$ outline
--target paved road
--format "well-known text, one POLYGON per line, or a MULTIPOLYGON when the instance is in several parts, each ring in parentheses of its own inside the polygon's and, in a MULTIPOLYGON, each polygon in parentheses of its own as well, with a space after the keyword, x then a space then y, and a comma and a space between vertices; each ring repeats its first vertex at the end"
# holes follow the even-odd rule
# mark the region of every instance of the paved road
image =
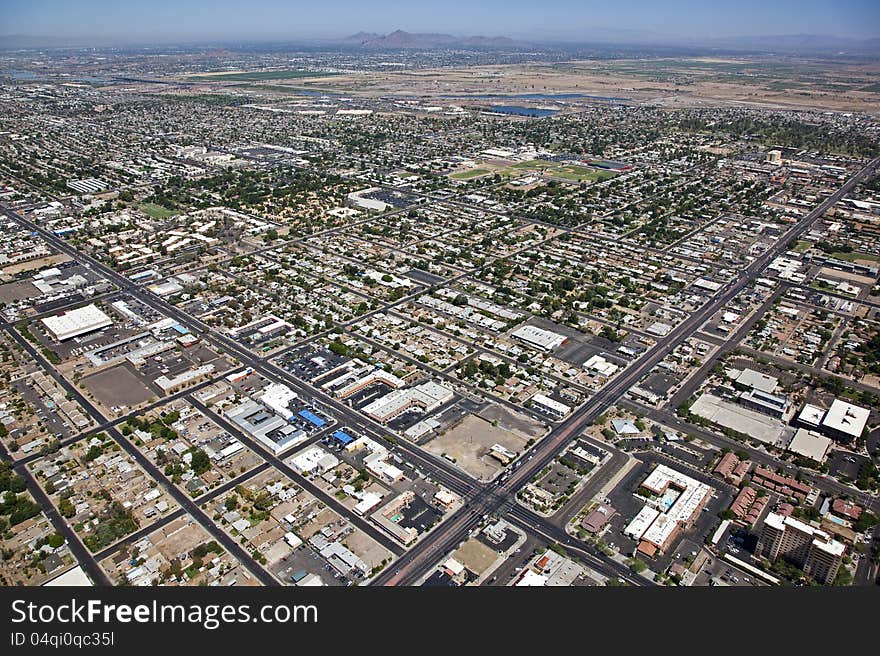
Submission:
POLYGON ((649 407, 627 399, 622 404, 636 412, 643 413, 652 420, 684 433, 688 433, 720 448, 727 448, 733 451, 746 451, 749 455, 749 459, 758 464, 780 470, 790 476, 799 476, 806 483, 830 495, 848 495, 870 510, 880 511, 880 500, 876 497, 844 484, 828 476, 810 473, 787 462, 782 461, 766 451, 752 447, 742 442, 687 423, 669 411, 649 407))
MULTIPOLYGON (((391 584, 413 579, 430 564, 429 557, 450 543, 453 547, 486 514, 498 512, 516 517, 524 510, 510 500, 516 490, 555 457, 574 435, 619 398, 646 373, 710 317, 757 277, 775 257, 786 249, 789 242, 802 234, 826 211, 878 165, 875 159, 784 235, 776 246, 755 260, 733 280, 720 289, 706 306, 688 317, 623 373, 606 386, 528 452, 531 457, 504 482, 493 486, 474 485, 461 471, 411 445, 401 443, 399 448, 422 463, 427 471, 454 491, 474 492, 465 507, 435 529, 433 534, 401 557, 393 574, 391 568, 375 579, 378 583, 391 584)), ((4 207, 3 211, 12 219, 41 235, 60 251, 86 262, 130 294, 150 306, 203 333, 209 341, 231 352, 243 362, 271 379, 283 381, 307 396, 318 399, 355 426, 368 426, 368 431, 382 430, 346 406, 295 379, 274 364, 260 360, 244 347, 135 285, 130 281, 97 261, 81 253, 48 231, 4 207)), ((605 567, 613 567, 609 561, 603 560, 605 567)))
MULTIPOLYGON (((172 484, 163 474, 147 457, 119 432, 115 425, 106 429, 107 434, 146 472, 184 509, 198 521, 203 527, 210 534, 247 568, 253 575, 265 585, 278 585, 277 580, 261 567, 244 549, 213 522, 188 495, 172 484)), ((7 329, 13 337, 45 370, 51 374, 62 388, 76 400, 97 423, 103 423, 105 419, 91 402, 73 385, 57 372, 38 350, 15 330, 7 329)))
MULTIPOLYGON (((790 241, 797 238, 811 227, 813 223, 880 164, 879 158, 872 161, 780 238, 775 246, 757 258, 733 280, 716 292, 712 300, 677 326, 637 361, 604 387, 568 419, 531 450, 536 457, 518 470, 503 484, 498 494, 479 499, 479 505, 471 512, 477 515, 494 512, 505 503, 508 495, 515 494, 516 490, 549 462, 569 440, 618 399, 647 372, 755 279, 760 276, 773 259, 786 250, 790 241)), ((418 544, 407 555, 407 563, 399 564, 394 573, 384 572, 373 581, 378 584, 392 585, 417 579, 429 566, 430 552, 420 557, 417 552, 428 548, 418 544)), ((438 527, 437 532, 448 531, 460 536, 467 533, 468 518, 463 516, 438 527)), ((443 539, 435 535, 435 542, 443 539)))
POLYGON ((350 514, 349 510, 332 495, 326 492, 300 474, 262 444, 245 433, 238 427, 199 401, 194 397, 190 396, 186 399, 203 414, 269 462, 280 472, 284 474, 335 511, 345 517, 361 530, 396 555, 400 555, 403 551, 402 547, 391 538, 361 517, 350 514))
MULTIPOLYGON (((28 491, 39 505, 57 532, 65 538, 71 552, 93 583, 108 586, 112 584, 106 574, 100 567, 96 559, 83 544, 76 533, 59 513, 40 484, 27 468, 22 468, 16 472, 25 479, 28 491)), ((8 450, 0 442, 0 458, 10 460, 8 450)))

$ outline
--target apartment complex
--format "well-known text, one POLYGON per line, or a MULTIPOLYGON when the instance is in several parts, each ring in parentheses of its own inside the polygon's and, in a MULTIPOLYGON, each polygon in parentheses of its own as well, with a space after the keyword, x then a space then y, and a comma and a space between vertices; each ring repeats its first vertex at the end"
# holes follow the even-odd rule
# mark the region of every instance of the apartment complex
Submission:
POLYGON ((798 566, 820 583, 829 584, 835 580, 845 552, 845 546, 832 538, 825 532, 792 517, 788 517, 775 513, 770 513, 765 520, 756 550, 756 555, 763 556, 772 561, 782 557, 798 566))

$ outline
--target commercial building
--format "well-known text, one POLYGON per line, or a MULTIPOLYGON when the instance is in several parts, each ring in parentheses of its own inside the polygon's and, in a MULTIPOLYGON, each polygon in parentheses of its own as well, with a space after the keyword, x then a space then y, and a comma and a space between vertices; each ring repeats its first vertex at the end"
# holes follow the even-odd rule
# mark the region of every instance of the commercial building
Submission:
POLYGON ((249 398, 239 405, 226 411, 226 417, 244 431, 271 449, 275 455, 306 440, 308 435, 262 405, 249 398))
POLYGON ((810 429, 819 429, 820 426, 825 415, 825 411, 823 408, 810 404, 806 404, 797 417, 797 423, 800 425, 810 429))
POLYGON ((374 187, 363 190, 349 193, 346 199, 355 206, 362 209, 382 212, 391 207, 390 204, 380 200, 367 197, 369 195, 381 191, 380 187, 374 187))
POLYGON ((598 534, 617 513, 614 508, 606 504, 601 504, 581 521, 581 527, 588 532, 594 535, 598 534))
POLYGON ((796 432, 787 448, 788 451, 811 459, 818 463, 822 463, 825 460, 828 450, 832 444, 832 440, 817 433, 800 427, 796 432))
POLYGON ((354 491, 352 495, 359 499, 359 501, 353 508, 354 512, 359 515, 364 515, 378 505, 381 501, 382 497, 374 492, 360 492, 354 491))
POLYGON ((516 454, 502 445, 495 442, 490 448, 488 454, 496 459, 500 462, 505 465, 516 458, 516 454))
POLYGON ((829 437, 836 440, 848 442, 858 438, 862 433, 867 423, 870 413, 869 409, 859 407, 836 398, 826 413, 821 423, 821 431, 829 437))
POLYGON ((339 459, 335 456, 318 446, 314 446, 291 458, 289 462, 292 468, 299 473, 305 475, 313 473, 311 472, 323 473, 335 467, 340 463, 339 459))
POLYGON ((765 557, 773 563, 781 556, 801 569, 820 583, 829 584, 835 580, 845 553, 845 545, 831 538, 828 533, 794 518, 771 512, 765 520, 756 549, 756 555, 765 557))
POLYGON ((531 407, 556 419, 563 419, 571 413, 572 409, 571 407, 539 393, 530 398, 531 407))
POLYGON ((784 419, 788 412, 790 407, 789 400, 784 396, 768 393, 758 389, 750 389, 741 393, 739 397, 739 403, 745 407, 780 420, 784 419))
POLYGON ((371 516, 374 521, 396 539, 406 546, 418 538, 418 531, 412 526, 401 526, 400 522, 403 510, 414 500, 415 494, 410 490, 406 490, 397 496, 378 510, 371 516))
POLYGON ((352 369, 350 364, 343 375, 334 378, 321 384, 321 389, 332 392, 337 398, 345 399, 370 386, 379 383, 384 384, 393 389, 398 389, 404 385, 404 381, 393 374, 372 365, 366 365, 352 369))
POLYGON ((782 439, 784 432, 784 425, 781 421, 750 409, 742 405, 729 402, 709 393, 702 393, 690 408, 691 413, 704 418, 717 425, 734 430, 765 443, 780 447, 784 446, 782 439))
POLYGON ((113 324, 112 319, 92 303, 83 307, 63 312, 53 316, 40 319, 48 334, 56 341, 60 342, 99 330, 113 324))
POLYGON ((186 386, 201 380, 208 376, 215 369, 214 365, 209 363, 201 366, 189 369, 171 378, 162 375, 155 379, 155 384, 160 387, 165 394, 175 393, 186 386))
POLYGON ((583 364, 583 368, 591 374, 606 378, 613 376, 619 369, 618 365, 607 360, 601 354, 594 354, 583 364))
POLYGON ((778 378, 753 370, 745 367, 742 371, 734 370, 728 373, 737 385, 748 389, 757 390, 769 394, 773 394, 778 386, 778 378))
POLYGON ((394 390, 364 407, 362 411, 368 416, 383 424, 412 408, 417 408, 426 413, 434 410, 451 401, 454 397, 453 391, 447 387, 438 383, 429 381, 412 388, 394 390))
POLYGON ((352 452, 364 448, 371 453, 363 459, 364 467, 379 479, 387 483, 392 483, 400 480, 404 478, 404 474, 402 470, 386 461, 389 455, 388 449, 381 444, 367 437, 362 437, 345 446, 347 451, 352 452))
POLYGON ((550 351, 564 344, 567 340, 566 336, 550 331, 533 326, 527 325, 519 328, 512 332, 511 336, 531 346, 543 351, 550 351))
POLYGON ((284 384, 278 383, 272 383, 265 388, 260 399, 262 403, 275 412, 282 418, 289 421, 294 417, 294 413, 288 407, 291 400, 297 399, 297 394, 284 384))

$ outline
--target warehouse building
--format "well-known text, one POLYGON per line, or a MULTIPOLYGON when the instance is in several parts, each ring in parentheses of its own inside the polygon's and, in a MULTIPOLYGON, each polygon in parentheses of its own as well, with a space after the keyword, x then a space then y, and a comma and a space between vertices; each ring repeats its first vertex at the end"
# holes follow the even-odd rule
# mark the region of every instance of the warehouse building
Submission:
POLYGON ((204 379, 215 370, 214 365, 209 363, 195 368, 188 369, 177 375, 171 378, 162 375, 155 379, 155 384, 160 387, 165 394, 172 394, 187 386, 204 379))
POLYGON ((274 454, 278 454, 291 447, 299 444, 306 440, 308 436, 306 432, 289 423, 284 419, 260 404, 250 399, 247 399, 239 405, 224 412, 226 417, 244 431, 271 449, 274 454))
POLYGON ((46 317, 41 320, 48 334, 56 341, 60 342, 99 330, 113 324, 112 319, 92 303, 81 308, 66 311, 50 317, 46 317))
POLYGON ((527 325, 519 328, 511 333, 511 336, 531 346, 543 351, 550 351, 564 344, 568 340, 565 336, 551 331, 532 326, 527 325))

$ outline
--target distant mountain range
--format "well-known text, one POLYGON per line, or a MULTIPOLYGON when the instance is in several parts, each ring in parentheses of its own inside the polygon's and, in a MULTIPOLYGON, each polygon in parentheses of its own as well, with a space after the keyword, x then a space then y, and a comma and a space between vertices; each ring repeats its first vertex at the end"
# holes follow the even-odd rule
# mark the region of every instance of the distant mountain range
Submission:
POLYGON ((466 36, 460 37, 447 34, 429 33, 412 33, 401 30, 397 30, 385 35, 362 32, 346 37, 345 42, 360 45, 367 48, 408 49, 457 48, 505 48, 514 47, 521 44, 507 37, 501 36, 488 37, 484 36, 466 36))
POLYGON ((509 48, 535 47, 541 44, 548 46, 579 46, 593 44, 628 46, 656 46, 729 51, 755 52, 785 54, 838 54, 865 55, 880 52, 880 38, 857 39, 827 35, 808 34, 752 36, 713 38, 677 37, 640 30, 610 29, 585 29, 581 35, 569 34, 565 37, 537 34, 527 41, 517 40, 504 36, 456 36, 438 33, 415 33, 398 30, 384 35, 362 31, 343 39, 343 43, 375 49, 509 48))
POLYGON ((342 45, 349 47, 379 50, 475 49, 479 50, 526 49, 538 51, 545 49, 580 48, 651 51, 654 47, 666 52, 682 51, 692 56, 697 53, 748 53, 805 56, 817 56, 880 57, 880 38, 857 39, 830 35, 806 34, 727 37, 720 38, 700 37, 679 37, 642 30, 594 27, 553 32, 536 28, 534 33, 521 39, 504 36, 457 36, 441 33, 420 33, 398 30, 385 34, 362 31, 346 37, 278 38, 207 39, 176 42, 170 38, 152 40, 145 37, 107 36, 83 36, 69 37, 22 35, 0 35, 0 50, 82 47, 111 47, 134 48, 164 45, 186 47, 222 47, 235 50, 245 46, 258 48, 261 44, 296 47, 300 45, 332 47, 342 45))

